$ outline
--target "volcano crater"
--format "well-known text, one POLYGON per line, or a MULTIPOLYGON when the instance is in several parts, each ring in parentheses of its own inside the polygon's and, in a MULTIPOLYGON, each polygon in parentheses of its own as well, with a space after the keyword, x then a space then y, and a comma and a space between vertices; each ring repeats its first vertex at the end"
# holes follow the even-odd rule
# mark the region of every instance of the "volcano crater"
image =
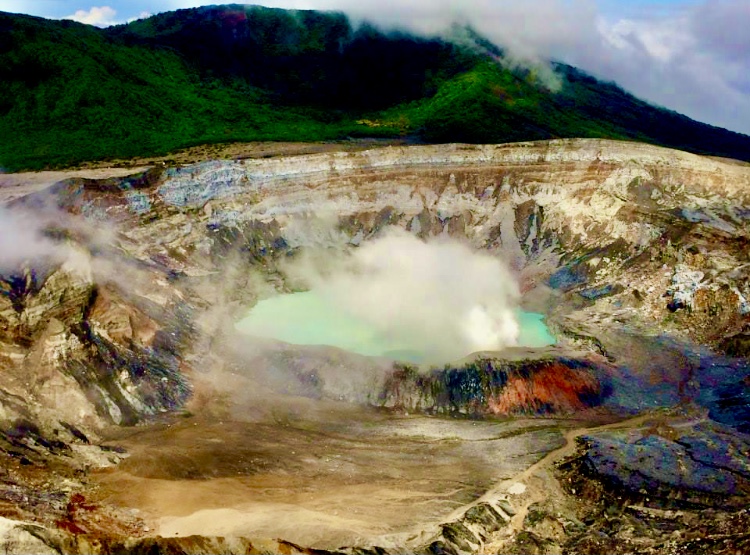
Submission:
MULTIPOLYGON (((130 457, 100 456, 89 477, 98 502, 122 510, 138 509, 141 521, 162 536, 276 537, 325 550, 347 545, 417 548, 438 539, 479 548, 482 535, 464 520, 489 503, 490 522, 507 522, 537 494, 515 498, 508 488, 546 454, 563 445, 571 428, 608 424, 646 410, 690 410, 747 433, 749 366, 740 345, 750 329, 748 241, 750 166, 634 143, 597 140, 557 140, 533 143, 396 147, 261 159, 217 160, 177 167, 156 167, 132 176, 94 179, 72 178, 8 202, 8 209, 44 216, 44 239, 70 247, 64 258, 46 252, 45 273, 39 265, 3 274, 2 340, 12 354, 1 361, 10 377, 3 403, 8 423, 34 419, 39 441, 53 434, 94 453, 101 440, 124 447, 130 457), (430 353, 461 342, 465 308, 482 299, 484 314, 477 328, 496 330, 491 343, 473 343, 432 360, 409 360, 409 345, 394 344, 393 352, 358 353, 328 345, 303 345, 239 333, 234 325, 252 310, 281 295, 320 290, 327 283, 350 292, 335 302, 356 309, 399 338, 412 332, 430 353), (543 315, 554 344, 521 346, 507 328, 517 309, 543 315), (420 258, 420 251, 400 251, 384 240, 391 235, 419 245, 453 245, 469 258, 420 258), (417 268, 408 280, 379 263, 399 259, 417 268), (394 317, 387 309, 403 281, 410 283, 394 317), (446 523, 457 521, 470 532, 462 541, 446 523), (33 406, 12 400, 37 391, 33 406)), ((53 456, 38 448, 29 461, 53 456)))

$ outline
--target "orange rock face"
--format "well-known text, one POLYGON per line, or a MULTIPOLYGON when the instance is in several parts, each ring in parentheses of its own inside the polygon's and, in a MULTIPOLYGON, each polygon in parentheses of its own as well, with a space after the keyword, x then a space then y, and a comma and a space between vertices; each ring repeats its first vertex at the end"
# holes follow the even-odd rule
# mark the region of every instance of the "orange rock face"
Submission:
POLYGON ((542 368, 527 378, 517 375, 511 375, 506 385, 497 396, 488 398, 488 408, 492 414, 505 415, 522 412, 537 411, 563 413, 579 411, 589 407, 585 400, 597 397, 601 393, 598 381, 587 372, 571 368, 561 363, 556 362, 542 368))
POLYGON ((604 396, 595 368, 587 361, 562 358, 549 360, 508 361, 487 359, 479 359, 457 368, 434 369, 426 373, 419 373, 414 367, 396 368, 387 380, 380 398, 383 406, 400 410, 423 411, 434 413, 460 413, 478 416, 493 415, 556 413, 570 413, 587 409, 601 404, 604 396))

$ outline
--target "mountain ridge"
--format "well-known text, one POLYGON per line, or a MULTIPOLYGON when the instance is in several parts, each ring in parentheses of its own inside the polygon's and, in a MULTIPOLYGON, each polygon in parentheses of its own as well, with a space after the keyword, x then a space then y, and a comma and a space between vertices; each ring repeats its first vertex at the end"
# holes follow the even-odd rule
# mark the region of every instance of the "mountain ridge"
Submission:
POLYGON ((561 89, 552 92, 533 69, 512 67, 504 62, 502 50, 467 28, 460 39, 415 36, 401 31, 384 32, 367 23, 355 27, 343 13, 277 9, 233 4, 172 11, 103 30, 71 21, 55 21, 0 12, 0 134, 8 138, 0 147, 0 167, 12 171, 72 166, 87 161, 157 155, 200 144, 258 141, 321 141, 368 137, 435 143, 501 143, 510 141, 580 137, 636 140, 703 154, 750 160, 750 137, 702 123, 635 98, 613 83, 602 82, 573 67, 552 62, 561 89))

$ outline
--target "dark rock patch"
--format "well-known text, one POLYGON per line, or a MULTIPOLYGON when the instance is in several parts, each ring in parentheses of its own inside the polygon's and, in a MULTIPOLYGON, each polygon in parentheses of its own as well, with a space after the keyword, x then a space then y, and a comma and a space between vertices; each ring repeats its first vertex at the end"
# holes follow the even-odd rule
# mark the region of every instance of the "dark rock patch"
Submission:
POLYGON ((605 489, 617 491, 620 499, 662 508, 738 508, 746 505, 750 492, 750 437, 716 423, 706 421, 678 427, 656 428, 640 431, 600 433, 579 438, 584 453, 574 464, 583 475, 601 482, 605 489))

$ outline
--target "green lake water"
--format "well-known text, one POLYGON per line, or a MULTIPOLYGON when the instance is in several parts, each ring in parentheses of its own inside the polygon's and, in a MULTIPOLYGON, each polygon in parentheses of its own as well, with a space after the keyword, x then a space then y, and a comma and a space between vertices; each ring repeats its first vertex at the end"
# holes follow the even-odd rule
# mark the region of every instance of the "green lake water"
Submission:
MULTIPOLYGON (((292 344, 305 345, 330 345, 356 353, 371 356, 384 356, 412 362, 420 362, 427 358, 425 354, 402 340, 384 337, 369 324, 341 310, 313 291, 308 291, 276 296, 257 303, 245 318, 236 323, 236 329, 244 334, 260 337, 276 339, 292 344)), ((520 328, 519 346, 539 347, 555 344, 555 339, 550 333, 541 314, 518 310, 518 320, 520 328)))

